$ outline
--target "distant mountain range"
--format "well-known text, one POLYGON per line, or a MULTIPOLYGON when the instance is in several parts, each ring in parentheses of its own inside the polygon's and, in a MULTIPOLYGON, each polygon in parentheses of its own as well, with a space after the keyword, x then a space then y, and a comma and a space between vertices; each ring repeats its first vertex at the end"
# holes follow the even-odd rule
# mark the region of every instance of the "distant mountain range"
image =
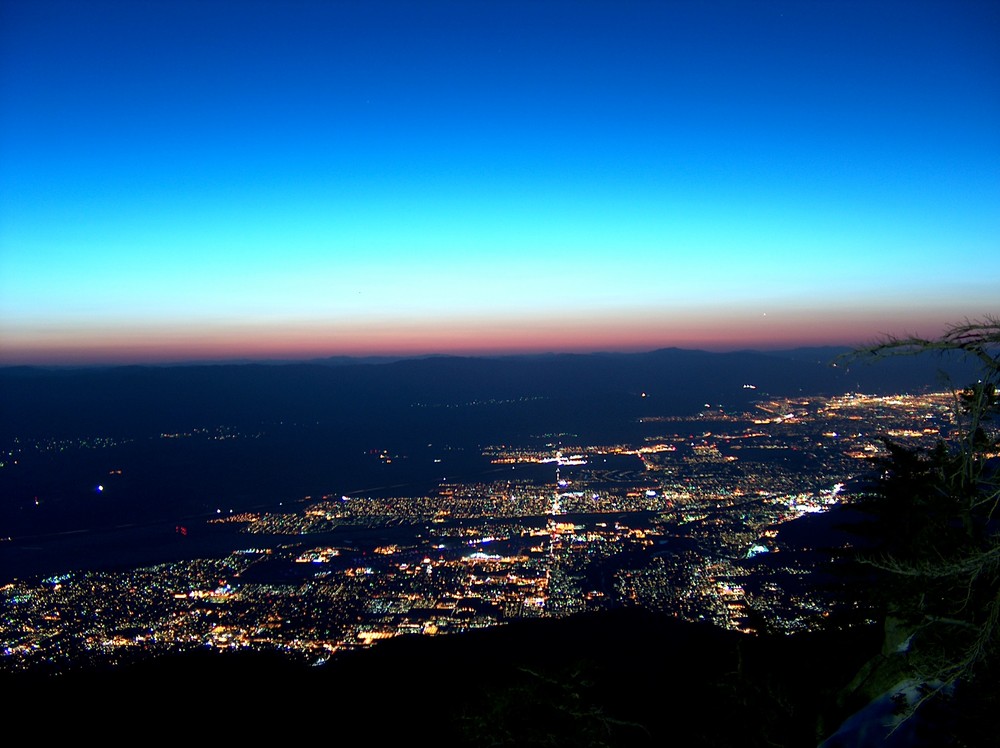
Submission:
POLYGON ((497 357, 439 356, 392 360, 331 358, 320 362, 269 364, 256 363, 70 368, 0 367, 0 436, 122 433, 220 423, 240 425, 271 421, 325 421, 400 428, 419 425, 418 409, 504 402, 534 403, 556 420, 564 414, 578 420, 583 407, 598 420, 602 413, 683 413, 705 405, 739 407, 755 399, 803 394, 836 394, 851 391, 878 393, 924 390, 946 386, 943 371, 959 386, 977 376, 973 362, 938 355, 904 356, 870 362, 837 360, 846 348, 809 348, 768 352, 746 351, 719 353, 671 348, 642 353, 559 354, 497 357))

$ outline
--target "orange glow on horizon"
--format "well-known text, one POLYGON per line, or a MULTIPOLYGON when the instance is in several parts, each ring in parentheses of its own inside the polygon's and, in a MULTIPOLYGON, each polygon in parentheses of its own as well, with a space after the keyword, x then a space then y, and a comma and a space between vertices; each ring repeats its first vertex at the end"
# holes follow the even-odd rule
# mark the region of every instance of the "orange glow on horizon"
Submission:
MULTIPOLYGON (((257 325, 217 324, 138 327, 121 327, 96 334, 81 330, 50 331, 0 343, 0 364, 77 365, 167 363, 238 360, 301 360, 339 356, 503 355, 548 353, 637 352, 673 347, 719 351, 747 349, 770 349, 822 345, 861 345, 891 333, 936 335, 945 322, 925 320, 920 330, 913 329, 914 319, 890 314, 877 317, 786 313, 749 315, 654 313, 602 316, 501 320, 468 319, 443 323, 430 320, 405 320, 395 324, 383 321, 348 326, 333 324, 278 322, 257 325)), ((941 317, 942 321, 956 318, 952 314, 941 317)))

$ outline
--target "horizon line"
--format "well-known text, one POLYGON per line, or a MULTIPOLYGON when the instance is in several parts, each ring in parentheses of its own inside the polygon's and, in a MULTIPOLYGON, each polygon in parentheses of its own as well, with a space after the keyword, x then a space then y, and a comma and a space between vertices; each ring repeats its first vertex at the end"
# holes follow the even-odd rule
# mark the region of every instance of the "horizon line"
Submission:
POLYGON ((675 345, 638 349, 551 350, 512 352, 468 352, 376 353, 336 354, 302 357, 239 356, 220 358, 185 358, 161 360, 142 358, 113 360, 109 359, 6 362, 0 359, 0 369, 101 369, 134 367, 162 368, 204 366, 266 365, 270 366, 315 364, 322 365, 382 364, 429 359, 524 359, 566 356, 642 356, 664 351, 679 351, 717 355, 740 353, 775 354, 815 350, 848 350, 860 348, 863 344, 825 343, 818 344, 724 347, 688 347, 675 345))

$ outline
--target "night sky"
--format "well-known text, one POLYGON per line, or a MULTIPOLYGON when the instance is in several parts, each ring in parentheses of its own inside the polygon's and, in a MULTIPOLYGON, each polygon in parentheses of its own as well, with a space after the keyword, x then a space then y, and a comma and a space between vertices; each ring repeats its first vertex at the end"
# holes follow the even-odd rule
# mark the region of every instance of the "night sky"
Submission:
POLYGON ((0 0, 0 363, 138 362, 392 354, 637 350, 676 346, 717 350, 867 342, 882 333, 935 335, 947 323, 1000 312, 1000 5, 993 1, 601 2, 159 1, 0 0))

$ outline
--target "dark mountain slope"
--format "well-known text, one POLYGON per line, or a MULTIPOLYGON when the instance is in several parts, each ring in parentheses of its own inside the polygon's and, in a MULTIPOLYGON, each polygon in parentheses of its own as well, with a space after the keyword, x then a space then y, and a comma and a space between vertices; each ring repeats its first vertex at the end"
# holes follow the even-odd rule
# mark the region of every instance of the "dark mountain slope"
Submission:
POLYGON ((103 673, 74 673, 53 681, 8 678, 6 692, 14 695, 7 714, 60 714, 47 732, 97 733, 99 724, 126 736, 162 732, 179 741, 216 736, 230 740, 271 735, 294 741, 317 733, 335 744, 359 733, 378 744, 423 745, 526 745, 717 746, 816 745, 818 725, 837 725, 845 712, 835 706, 836 693, 880 643, 877 633, 866 628, 790 637, 748 637, 632 609, 556 620, 539 620, 455 636, 394 639, 319 667, 297 666, 271 654, 214 655, 204 652, 162 659, 103 673))

